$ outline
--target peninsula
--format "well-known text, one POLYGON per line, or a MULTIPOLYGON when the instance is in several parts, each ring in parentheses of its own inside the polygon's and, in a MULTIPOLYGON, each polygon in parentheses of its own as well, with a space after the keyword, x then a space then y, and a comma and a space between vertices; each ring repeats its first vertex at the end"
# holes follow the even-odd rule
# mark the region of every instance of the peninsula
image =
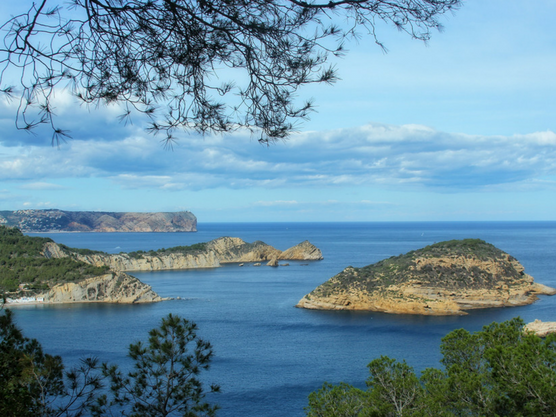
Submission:
POLYGON ((516 306, 530 304, 537 300, 539 294, 552 295, 556 293, 556 289, 534 282, 532 277, 524 273, 524 267, 513 257, 490 244, 478 239, 465 239, 448 241, 434 244, 406 254, 389 258, 374 264, 360 268, 348 267, 302 298, 296 306, 301 308, 331 310, 362 310, 401 314, 440 315, 452 315, 465 314, 466 310, 481 308, 516 306))
POLYGON ((309 242, 305 241, 283 252, 261 241, 248 243, 239 238, 231 237, 222 237, 205 243, 154 250, 115 254, 85 250, 78 250, 51 242, 47 242, 42 250, 47 258, 71 258, 98 267, 106 266, 112 269, 120 271, 144 271, 190 269, 199 268, 215 268, 227 263, 259 263, 266 262, 270 265, 275 265, 277 261, 286 260, 319 260, 323 259, 321 251, 309 242))
POLYGON ((197 220, 194 214, 188 211, 178 212, 159 212, 153 213, 119 212, 73 211, 65 211, 54 209, 42 210, 26 209, 28 210, 0 211, 0 225, 15 227, 26 233, 43 232, 197 232, 197 220))
POLYGON ((126 274, 127 271, 143 271, 203 268, 214 268, 226 263, 236 263, 241 264, 249 262, 259 265, 263 262, 275 266, 282 260, 301 260, 305 261, 322 259, 322 252, 309 242, 305 241, 284 251, 278 250, 260 241, 248 243, 238 238, 222 237, 209 242, 158 250, 113 254, 85 249, 74 249, 58 243, 49 238, 25 236, 19 229, 0 226, 0 290, 12 303, 31 302, 57 303, 74 302, 98 302, 131 303, 154 302, 163 300, 150 287, 131 275, 126 274))

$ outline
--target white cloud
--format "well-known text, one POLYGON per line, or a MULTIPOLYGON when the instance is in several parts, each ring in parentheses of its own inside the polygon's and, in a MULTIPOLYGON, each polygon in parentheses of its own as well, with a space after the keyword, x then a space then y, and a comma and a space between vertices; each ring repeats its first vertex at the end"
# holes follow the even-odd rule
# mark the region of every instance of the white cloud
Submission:
POLYGON ((58 190, 64 189, 68 188, 60 185, 44 182, 35 182, 33 183, 24 184, 19 188, 29 190, 58 190))
POLYGON ((41 208, 52 208, 52 203, 50 202, 24 202, 23 205, 24 207, 41 208))
POLYGON ((556 175, 556 134, 550 131, 509 136, 482 136, 440 132, 426 126, 412 125, 398 126, 374 124, 355 128, 297 134, 284 144, 279 143, 268 148, 254 143, 248 135, 234 134, 229 140, 185 136, 173 151, 164 150, 156 140, 137 132, 117 140, 71 140, 58 149, 32 146, 0 147, 0 180, 31 180, 27 188, 52 187, 51 181, 59 178, 94 177, 108 178, 125 188, 157 188, 171 191, 204 189, 221 187, 239 189, 255 188, 379 186, 384 187, 411 187, 418 186, 444 190, 473 189, 524 182, 556 175), (327 146, 321 146, 324 137, 327 146))

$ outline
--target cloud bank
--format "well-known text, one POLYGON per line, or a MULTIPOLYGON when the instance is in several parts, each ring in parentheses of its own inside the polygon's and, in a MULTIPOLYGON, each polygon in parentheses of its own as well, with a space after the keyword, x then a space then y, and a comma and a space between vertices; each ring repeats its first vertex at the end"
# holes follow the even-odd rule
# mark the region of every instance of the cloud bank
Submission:
POLYGON ((401 125, 368 124, 357 128, 301 133, 269 147, 261 146, 243 131, 232 135, 202 137, 194 135, 184 137, 169 152, 156 139, 133 127, 118 128, 115 134, 98 138, 97 132, 111 130, 87 127, 95 136, 72 139, 57 148, 12 140, 10 134, 0 135, 0 181, 27 181, 26 189, 55 187, 49 181, 66 178, 106 178, 124 188, 135 189, 152 188, 173 191, 219 188, 246 189, 257 187, 272 189, 315 187, 375 186, 391 189, 431 189, 443 192, 456 192, 460 190, 478 190, 503 186, 553 187, 556 174, 556 133, 549 131, 510 136, 482 136, 443 132, 421 125, 401 125))

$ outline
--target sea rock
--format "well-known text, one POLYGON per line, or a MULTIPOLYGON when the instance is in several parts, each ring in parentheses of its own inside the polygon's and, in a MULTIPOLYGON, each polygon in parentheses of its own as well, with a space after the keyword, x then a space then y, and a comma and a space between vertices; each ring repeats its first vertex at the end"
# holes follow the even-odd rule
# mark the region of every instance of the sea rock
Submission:
POLYGON ((534 282, 532 277, 524 273, 524 267, 512 256, 479 239, 466 239, 461 241, 442 242, 404 255, 390 258, 362 268, 348 267, 301 299, 296 307, 312 309, 341 310, 364 310, 400 314, 444 315, 465 314, 466 310, 481 308, 516 306, 530 304, 537 300, 539 294, 552 295, 556 293, 555 289, 534 282))
POLYGON ((541 337, 545 337, 550 334, 556 333, 556 322, 543 322, 537 319, 533 322, 529 323, 524 326, 524 330, 531 332, 541 337))
POLYGON ((114 271, 97 277, 90 278, 77 282, 58 284, 51 288, 48 292, 38 295, 37 298, 43 298, 45 303, 99 302, 118 303, 148 303, 162 301, 163 299, 155 293, 149 285, 143 283, 136 278, 121 272, 114 271))
POLYGON ((306 240, 299 244, 286 250, 279 255, 278 260, 323 260, 322 251, 308 241, 306 240))

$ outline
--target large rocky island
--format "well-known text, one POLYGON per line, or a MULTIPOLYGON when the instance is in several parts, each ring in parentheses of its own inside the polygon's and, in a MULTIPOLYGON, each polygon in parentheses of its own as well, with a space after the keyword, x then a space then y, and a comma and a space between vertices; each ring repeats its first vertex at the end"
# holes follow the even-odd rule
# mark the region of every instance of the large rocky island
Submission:
POLYGON ((71 211, 64 211, 55 209, 41 210, 27 209, 29 210, 0 211, 0 225, 15 227, 26 233, 41 232, 51 232, 55 231, 62 232, 197 232, 197 218, 190 212, 157 212, 153 213, 121 212, 71 211))
POLYGON ((281 260, 322 260, 322 252, 307 240, 285 251, 278 250, 260 241, 248 243, 238 238, 224 237, 209 242, 145 252, 141 251, 129 253, 112 254, 84 249, 75 249, 59 244, 48 238, 25 236, 19 229, 0 226, 0 291, 12 304, 33 302, 50 303, 85 302, 134 303, 155 302, 163 300, 151 288, 124 271, 145 271, 219 267, 225 263, 241 263, 250 262, 260 266, 262 261, 276 267, 281 260))
POLYGON ((524 273, 524 267, 513 257, 490 244, 478 239, 466 239, 438 243, 403 255, 392 257, 362 268, 348 267, 302 298, 296 306, 302 308, 332 310, 365 310, 400 314, 449 315, 466 314, 465 310, 481 308, 516 306, 530 304, 537 300, 537 295, 541 294, 552 295, 556 293, 555 289, 534 282, 532 277, 524 273))

